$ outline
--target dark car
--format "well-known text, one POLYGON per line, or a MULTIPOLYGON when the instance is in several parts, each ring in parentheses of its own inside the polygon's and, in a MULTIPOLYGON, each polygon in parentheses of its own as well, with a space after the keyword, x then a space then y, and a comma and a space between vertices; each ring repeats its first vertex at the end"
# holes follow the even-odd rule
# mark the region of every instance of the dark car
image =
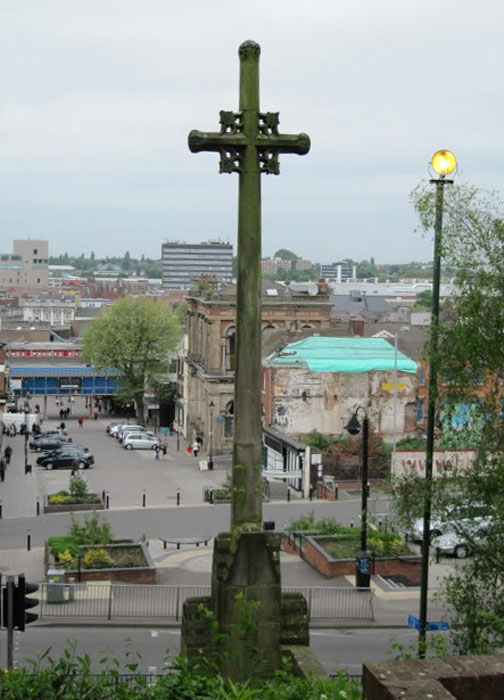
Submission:
POLYGON ((46 469, 51 470, 57 468, 72 468, 74 465, 74 460, 77 459, 79 469, 89 468, 90 466, 94 464, 94 458, 92 454, 78 450, 73 450, 71 449, 65 450, 60 449, 43 455, 37 459, 37 464, 46 469))
POLYGON ((46 437, 42 437, 31 440, 29 444, 30 448, 31 449, 38 452, 51 450, 59 447, 60 446, 68 444, 64 438, 56 436, 48 436, 46 437))

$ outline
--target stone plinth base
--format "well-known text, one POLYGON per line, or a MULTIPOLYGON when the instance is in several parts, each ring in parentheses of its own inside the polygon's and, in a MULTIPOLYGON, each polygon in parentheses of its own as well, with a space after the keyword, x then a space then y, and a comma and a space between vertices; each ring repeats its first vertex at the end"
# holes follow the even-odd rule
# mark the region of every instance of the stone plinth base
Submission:
POLYGON ((191 658, 204 657, 217 663, 223 674, 238 680, 271 676, 281 665, 281 644, 307 645, 309 640, 307 606, 305 599, 299 594, 281 594, 280 566, 279 561, 280 534, 271 531, 243 533, 235 540, 230 533, 222 533, 215 539, 212 578, 212 596, 185 600, 183 611, 181 653, 191 658))

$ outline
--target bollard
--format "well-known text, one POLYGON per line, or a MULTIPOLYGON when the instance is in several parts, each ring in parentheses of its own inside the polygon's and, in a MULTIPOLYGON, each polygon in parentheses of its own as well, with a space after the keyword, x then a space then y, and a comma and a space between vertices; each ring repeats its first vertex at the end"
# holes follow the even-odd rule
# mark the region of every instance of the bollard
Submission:
POLYGON ((352 518, 350 521, 350 527, 353 528, 354 526, 354 521, 352 518))
POLYGON ((106 498, 106 491, 104 490, 102 490, 102 502, 104 505, 106 498))
POLYGON ((142 507, 146 508, 146 491, 147 490, 143 489, 142 500, 142 507))
POLYGON ((40 514, 40 499, 41 498, 37 497, 36 502, 36 515, 39 516, 40 514))
POLYGON ((31 532, 28 528, 27 533, 27 551, 31 551, 31 532))
POLYGON ((382 520, 378 520, 378 529, 381 530, 382 528, 382 520))
POLYGON ((312 501, 313 499, 313 493, 314 489, 313 486, 310 486, 309 491, 309 500, 312 501))
POLYGON ((2 519, 3 515, 2 509, 3 510, 2 502, 0 500, 0 519, 2 519))
POLYGON ((106 501, 105 506, 106 504, 106 509, 109 509, 110 507, 110 496, 108 490, 106 493, 106 501))
POLYGON ((291 488, 287 487, 287 502, 290 502, 290 489, 291 488))
POLYGON ((436 555, 436 559, 435 557, 436 564, 439 564, 440 560, 440 548, 438 547, 437 546, 435 551, 436 555))
POLYGON ((180 489, 177 489, 176 502, 177 506, 181 505, 180 504, 180 489))

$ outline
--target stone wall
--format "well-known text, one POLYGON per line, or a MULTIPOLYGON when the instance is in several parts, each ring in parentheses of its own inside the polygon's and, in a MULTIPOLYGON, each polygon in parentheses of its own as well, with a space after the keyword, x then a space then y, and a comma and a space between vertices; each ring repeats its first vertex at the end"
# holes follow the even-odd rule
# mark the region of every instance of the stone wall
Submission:
POLYGON ((418 700, 428 698, 435 700, 502 700, 504 696, 504 654, 498 653, 494 655, 478 656, 461 656, 421 660, 415 659, 404 661, 400 660, 363 664, 363 696, 368 700, 418 700))

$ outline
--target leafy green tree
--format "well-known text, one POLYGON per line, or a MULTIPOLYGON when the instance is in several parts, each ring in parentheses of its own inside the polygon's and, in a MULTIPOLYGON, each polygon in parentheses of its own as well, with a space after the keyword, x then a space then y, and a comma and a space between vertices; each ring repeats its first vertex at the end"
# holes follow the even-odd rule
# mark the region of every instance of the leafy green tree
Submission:
POLYGON ((297 260, 298 256, 292 251, 288 249, 280 249, 274 254, 273 258, 280 258, 284 260, 289 260, 293 261, 297 260))
MULTIPOLYGON (((504 267, 504 208, 495 196, 468 185, 445 187, 443 250, 446 262, 455 272, 458 290, 454 300, 452 322, 441 324, 437 363, 443 380, 443 394, 439 397, 440 415, 444 410, 454 440, 457 429, 451 406, 466 405, 466 420, 459 423, 458 429, 470 432, 476 454, 474 465, 465 471, 455 470, 434 481, 433 498, 437 515, 448 519, 454 508, 465 513, 465 517, 451 519, 455 531, 468 544, 471 556, 465 567, 457 567, 445 582, 445 593, 452 619, 454 641, 463 653, 485 653, 504 644, 504 522, 504 427, 502 408, 503 392, 501 372, 504 367, 504 267), (468 522, 481 512, 482 505, 491 525, 483 539, 477 538, 468 522)), ((432 186, 421 184, 412 194, 412 200, 424 230, 431 231, 434 223, 435 197, 432 186)), ((398 486, 397 510, 401 509, 407 498, 418 500, 425 481, 403 478, 398 486)))
POLYGON ((370 261, 364 260, 361 261, 356 264, 356 274, 358 278, 372 278, 377 276, 377 270, 376 266, 374 262, 374 257, 370 261))
POLYGON ((84 358, 96 368, 113 367, 121 373, 121 397, 134 401, 139 421, 144 423, 143 398, 144 389, 149 387, 151 383, 168 371, 170 363, 168 353, 175 348, 180 336, 180 324, 174 313, 163 304, 144 297, 134 298, 126 297, 107 308, 89 325, 84 335, 84 358))
POLYGON ((427 289, 418 294, 417 298, 418 304, 428 309, 432 309, 432 290, 427 289))

